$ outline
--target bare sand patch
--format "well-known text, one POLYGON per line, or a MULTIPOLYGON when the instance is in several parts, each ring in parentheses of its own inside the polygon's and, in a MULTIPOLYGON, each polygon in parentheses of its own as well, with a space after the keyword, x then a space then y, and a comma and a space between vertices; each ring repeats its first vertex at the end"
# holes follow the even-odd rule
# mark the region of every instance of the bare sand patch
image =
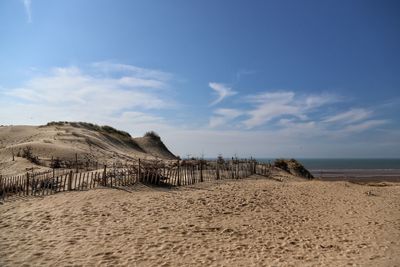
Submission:
POLYGON ((46 197, 10 202, 0 205, 0 266, 32 265, 37 266, 65 266, 69 265, 94 266, 100 265, 119 266, 280 266, 337 266, 350 265, 373 266, 400 266, 400 186, 396 185, 382 187, 353 184, 346 182, 301 181, 283 182, 261 179, 247 179, 238 181, 224 181, 198 184, 177 189, 150 188, 139 185, 127 191, 108 189, 98 189, 85 192, 67 192, 46 197))

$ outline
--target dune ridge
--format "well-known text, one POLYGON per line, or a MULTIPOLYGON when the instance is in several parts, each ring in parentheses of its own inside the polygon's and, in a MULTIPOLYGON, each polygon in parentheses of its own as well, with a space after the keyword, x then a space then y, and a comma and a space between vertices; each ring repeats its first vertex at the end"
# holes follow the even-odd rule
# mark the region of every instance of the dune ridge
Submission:
POLYGON ((139 158, 152 159, 158 158, 166 160, 177 159, 164 144, 160 138, 156 139, 148 136, 133 138, 127 133, 108 126, 99 126, 88 123, 76 123, 65 122, 61 123, 52 123, 42 126, 0 126, 0 169, 3 175, 10 174, 15 174, 23 172, 28 168, 33 168, 40 170, 50 166, 52 158, 56 158, 67 161, 74 161, 77 154, 80 161, 86 161, 106 163, 111 163, 117 161, 125 162, 130 160, 139 158), (41 162, 40 166, 20 157, 15 157, 15 161, 12 161, 12 154, 19 155, 25 147, 31 147, 33 155, 39 157, 41 162))

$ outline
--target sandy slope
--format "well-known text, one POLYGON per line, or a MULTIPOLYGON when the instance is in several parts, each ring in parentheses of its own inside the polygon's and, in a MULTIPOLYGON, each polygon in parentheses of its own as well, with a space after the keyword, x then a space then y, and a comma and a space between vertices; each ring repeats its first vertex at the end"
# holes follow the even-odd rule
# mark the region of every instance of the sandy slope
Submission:
POLYGON ((0 175, 6 175, 22 173, 26 171, 26 168, 40 168, 21 158, 16 158, 17 163, 12 161, 12 150, 16 154, 20 151, 28 146, 32 147, 34 155, 40 158, 44 165, 49 165, 52 157, 64 160, 75 160, 75 154, 78 154, 78 160, 83 161, 97 161, 102 163, 119 161, 125 162, 135 158, 152 158, 157 157, 165 159, 174 159, 175 157, 159 139, 146 137, 133 138, 121 135, 117 133, 92 130, 92 129, 81 126, 76 126, 69 124, 59 126, 55 125, 43 127, 33 126, 0 126, 0 175))
POLYGON ((341 182, 301 181, 283 182, 261 179, 238 180, 198 184, 194 186, 174 189, 148 188, 138 185, 129 192, 112 189, 100 189, 84 192, 62 193, 40 199, 19 200, 0 205, 0 266, 20 266, 24 263, 36 266, 96 265, 165 266, 337 266, 351 265, 372 266, 400 266, 400 186, 375 187, 341 182))

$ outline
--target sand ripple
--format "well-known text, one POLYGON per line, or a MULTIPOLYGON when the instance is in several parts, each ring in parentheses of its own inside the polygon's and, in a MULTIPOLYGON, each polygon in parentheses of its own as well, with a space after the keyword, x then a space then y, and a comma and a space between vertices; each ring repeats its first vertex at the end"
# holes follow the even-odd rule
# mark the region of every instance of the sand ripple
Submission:
POLYGON ((0 205, 0 266, 124 266, 300 266, 335 266, 351 265, 374 266, 400 266, 400 186, 371 187, 341 182, 280 182, 261 179, 240 180, 198 184, 194 186, 171 190, 135 186, 132 193, 119 190, 100 189, 84 192, 74 192, 62 193, 40 199, 30 199, 0 205))

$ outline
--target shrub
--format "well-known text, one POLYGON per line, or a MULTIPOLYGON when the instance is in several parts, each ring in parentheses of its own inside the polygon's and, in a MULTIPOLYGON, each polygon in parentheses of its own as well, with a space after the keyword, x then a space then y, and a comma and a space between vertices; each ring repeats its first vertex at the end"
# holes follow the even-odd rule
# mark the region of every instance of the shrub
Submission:
POLYGON ((32 147, 30 146, 26 146, 28 147, 23 148, 22 157, 28 159, 31 163, 38 164, 39 164, 39 160, 37 156, 34 156, 32 152, 32 147))
POLYGON ((292 174, 298 176, 303 177, 308 179, 312 179, 314 178, 313 176, 301 163, 294 159, 287 160, 283 159, 278 159, 274 161, 274 166, 279 168, 292 174))
POLYGON ((274 166, 283 170, 288 171, 289 171, 287 161, 283 159, 276 159, 274 162, 274 166))
POLYGON ((115 134, 120 135, 124 137, 131 138, 131 135, 127 132, 120 130, 118 130, 108 125, 100 126, 96 124, 84 122, 75 122, 59 121, 57 122, 53 121, 48 123, 44 126, 40 126, 40 127, 51 126, 59 126, 68 125, 68 124, 74 127, 80 128, 84 128, 90 130, 102 132, 111 134, 115 134))
POLYGON ((225 162, 224 158, 223 158, 222 154, 219 154, 217 158, 217 163, 220 164, 224 164, 225 162))
POLYGON ((155 132, 153 131, 149 131, 145 133, 144 137, 147 137, 155 139, 160 140, 160 136, 155 132))
POLYGON ((45 125, 48 126, 61 126, 65 124, 66 122, 61 121, 55 122, 57 121, 51 121, 53 122, 49 122, 45 125))
POLYGON ((131 135, 130 134, 124 131, 118 130, 110 126, 104 125, 106 126, 101 126, 101 128, 104 132, 112 134, 116 134, 121 135, 125 137, 129 137, 130 139, 131 135))
POLYGON ((59 168, 63 167, 62 166, 62 161, 58 158, 54 159, 53 159, 50 165, 50 167, 54 169, 59 168))
POLYGON ((23 148, 22 156, 23 158, 27 158, 28 159, 33 157, 32 151, 32 147, 30 146, 26 146, 28 147, 23 148))
POLYGON ((100 131, 101 129, 101 127, 99 125, 90 123, 82 122, 80 122, 80 126, 81 125, 87 129, 96 131, 100 131))

